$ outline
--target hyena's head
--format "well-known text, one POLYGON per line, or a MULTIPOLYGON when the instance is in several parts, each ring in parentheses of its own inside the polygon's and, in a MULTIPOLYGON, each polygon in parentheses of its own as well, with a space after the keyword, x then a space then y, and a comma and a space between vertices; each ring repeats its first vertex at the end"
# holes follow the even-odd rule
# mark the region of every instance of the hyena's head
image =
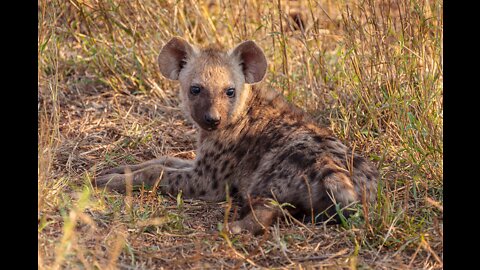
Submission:
POLYGON ((251 89, 247 84, 254 84, 262 80, 266 72, 267 62, 263 51, 252 41, 245 41, 229 51, 225 51, 214 47, 199 48, 178 37, 174 37, 163 47, 158 58, 159 67, 162 74, 169 79, 179 81, 181 86, 180 96, 184 112, 204 130, 209 131, 219 129, 237 119, 244 111, 251 89))

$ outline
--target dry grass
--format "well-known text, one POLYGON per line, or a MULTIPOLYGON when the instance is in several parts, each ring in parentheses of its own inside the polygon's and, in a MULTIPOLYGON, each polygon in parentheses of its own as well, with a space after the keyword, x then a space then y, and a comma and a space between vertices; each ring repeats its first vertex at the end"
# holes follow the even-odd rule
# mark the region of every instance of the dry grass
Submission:
POLYGON ((441 1, 334 1, 302 0, 305 29, 296 30, 294 22, 287 14, 293 10, 286 1, 117 1, 95 0, 46 1, 39 0, 38 81, 38 256, 40 269, 78 268, 84 269, 225 268, 290 268, 403 269, 407 268, 438 269, 443 265, 443 142, 442 57, 443 6, 441 1), (231 239, 220 230, 228 203, 210 204, 199 201, 188 201, 143 191, 127 196, 109 194, 92 188, 90 182, 96 170, 124 163, 133 163, 164 155, 194 158, 195 128, 185 121, 179 110, 175 84, 161 78, 155 63, 160 46, 174 34, 196 43, 220 42, 228 48, 246 39, 254 39, 263 47, 270 62, 266 82, 328 126, 341 138, 376 162, 382 171, 377 204, 338 226, 315 226, 291 222, 278 224, 263 236, 240 235, 231 239))

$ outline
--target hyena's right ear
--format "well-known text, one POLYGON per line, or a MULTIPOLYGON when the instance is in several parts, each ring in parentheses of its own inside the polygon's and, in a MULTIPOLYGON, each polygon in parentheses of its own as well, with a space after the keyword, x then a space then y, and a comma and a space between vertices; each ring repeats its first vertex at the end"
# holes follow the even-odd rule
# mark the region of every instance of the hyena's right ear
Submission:
POLYGON ((169 79, 174 80, 178 80, 178 77, 181 70, 185 65, 189 59, 196 52, 196 48, 183 39, 178 37, 174 37, 164 45, 159 54, 158 59, 159 68, 162 75, 169 79))

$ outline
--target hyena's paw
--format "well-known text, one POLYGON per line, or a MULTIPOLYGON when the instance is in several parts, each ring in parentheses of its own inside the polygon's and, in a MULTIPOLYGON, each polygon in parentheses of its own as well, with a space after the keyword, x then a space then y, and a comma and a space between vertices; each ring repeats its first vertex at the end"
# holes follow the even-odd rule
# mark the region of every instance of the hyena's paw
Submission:
POLYGON ((263 226, 259 223, 246 218, 241 220, 236 221, 228 223, 228 230, 230 234, 239 234, 243 232, 248 232, 254 235, 256 235, 260 234, 266 230, 269 227, 263 226))
POLYGON ((127 188, 137 189, 143 186, 146 187, 152 187, 156 186, 159 182, 164 172, 170 170, 160 165, 152 165, 147 167, 139 169, 128 171, 125 173, 115 173, 97 176, 94 183, 97 187, 103 187, 109 190, 114 190, 120 192, 125 192, 127 188))
POLYGON ((228 224, 228 228, 230 233, 235 234, 241 233, 243 231, 247 231, 253 234, 253 235, 257 235, 262 233, 269 229, 270 226, 277 217, 279 217, 279 213, 278 209, 270 208, 265 206, 261 204, 254 206, 254 210, 240 220, 232 222, 228 224))
POLYGON ((245 228, 243 228, 243 223, 242 225, 241 221, 236 221, 228 224, 228 230, 230 234, 240 234, 243 230, 244 232, 245 228))
POLYGON ((119 192, 124 193, 126 189, 126 176, 128 175, 122 174, 112 173, 114 174, 109 174, 97 176, 94 180, 93 183, 97 188, 106 188, 107 190, 111 190, 119 192))

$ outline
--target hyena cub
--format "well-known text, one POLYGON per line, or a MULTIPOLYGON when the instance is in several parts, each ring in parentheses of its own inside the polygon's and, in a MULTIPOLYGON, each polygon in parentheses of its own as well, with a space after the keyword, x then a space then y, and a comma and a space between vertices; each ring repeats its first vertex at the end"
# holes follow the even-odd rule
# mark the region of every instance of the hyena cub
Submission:
POLYGON ((335 204, 345 207, 357 202, 366 203, 375 200, 378 172, 374 165, 348 148, 327 129, 316 125, 303 111, 288 103, 277 91, 256 85, 265 77, 267 63, 264 53, 253 41, 246 41, 228 51, 213 47, 199 48, 180 38, 174 37, 162 48, 158 60, 161 73, 170 80, 179 80, 181 88, 180 93, 182 107, 185 113, 199 128, 197 156, 195 160, 186 160, 170 157, 166 157, 131 166, 124 166, 108 170, 96 178, 96 185, 122 192, 126 189, 126 179, 131 178, 133 186, 151 186, 158 185, 161 192, 175 194, 182 191, 185 197, 213 201, 225 201, 227 190, 242 206, 239 220, 229 224, 230 232, 237 233, 243 230, 258 233, 268 227, 281 213, 279 209, 272 206, 271 200, 294 205, 288 212, 297 216, 329 217, 336 214, 335 204), (127 167, 132 171, 129 177, 124 171, 127 167))

